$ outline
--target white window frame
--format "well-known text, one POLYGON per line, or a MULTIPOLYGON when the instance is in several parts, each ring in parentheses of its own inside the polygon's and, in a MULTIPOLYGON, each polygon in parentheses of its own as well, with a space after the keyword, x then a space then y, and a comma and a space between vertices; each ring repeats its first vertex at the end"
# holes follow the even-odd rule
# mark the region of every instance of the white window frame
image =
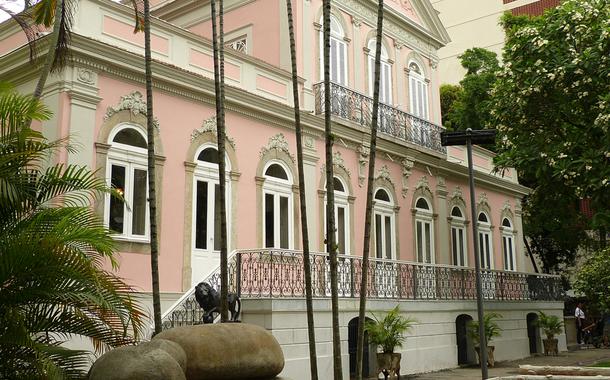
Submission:
MULTIPOLYGON (((211 148, 218 150, 217 146, 213 144, 203 144, 196 152, 194 159, 196 166, 194 171, 193 182, 192 207, 192 250, 198 252, 219 253, 220 251, 214 250, 214 219, 220 215, 214 209, 214 218, 208 218, 207 225, 208 235, 208 248, 205 249, 196 247, 197 193, 197 182, 208 182, 208 196, 210 192, 210 185, 214 186, 219 184, 219 171, 218 166, 211 163, 198 160, 198 155, 206 149, 211 148)), ((229 158, 225 157, 226 190, 225 202, 227 221, 227 246, 230 246, 231 216, 230 208, 231 202, 231 189, 230 172, 231 168, 229 158)), ((208 213, 210 204, 214 205, 216 200, 208 198, 208 213)))
MULTIPOLYGON (((113 165, 125 167, 124 212, 123 229, 123 233, 115 233, 111 236, 117 240, 135 241, 144 243, 149 242, 150 229, 149 220, 148 185, 148 179, 146 182, 146 190, 145 231, 144 235, 137 235, 132 233, 132 221, 133 213, 131 209, 133 202, 133 174, 135 169, 144 170, 148 176, 147 157, 147 149, 140 148, 130 145, 114 142, 113 141, 117 134, 126 129, 131 129, 137 132, 147 141, 146 135, 138 126, 130 124, 121 124, 114 128, 111 132, 107 141, 110 146, 107 157, 106 174, 107 185, 111 186, 113 165)), ((110 225, 110 204, 111 198, 110 194, 106 194, 105 199, 104 224, 107 229, 110 225)))
POLYGON ((494 270, 494 260, 493 239, 493 235, 491 229, 490 217, 487 213, 482 211, 477 214, 477 218, 478 234, 477 243, 479 246, 479 253, 481 269, 494 270), (484 214, 486 217, 488 222, 482 222, 478 220, 480 214, 484 214), (487 248, 488 251, 484 252, 480 248, 487 248), (486 255, 488 253, 489 255, 489 262, 487 262, 486 255), (486 242, 485 237, 488 237, 488 244, 486 247, 486 242))
POLYGON ((394 204, 390 192, 386 189, 381 187, 374 190, 374 195, 376 195, 378 190, 382 190, 386 192, 390 200, 390 202, 377 199, 374 199, 373 210, 373 226, 374 242, 375 258, 396 260, 396 247, 395 224, 395 218, 394 204), (377 214, 381 217, 382 253, 381 257, 378 256, 377 247, 377 226, 376 219, 377 214), (392 246, 390 252, 391 256, 389 259, 384 255, 387 251, 386 242, 386 234, 388 233, 385 229, 385 223, 386 217, 390 217, 390 239, 392 246))
MULTIPOLYGON (((330 19, 331 28, 330 35, 330 41, 331 49, 329 54, 330 56, 330 72, 331 82, 344 86, 348 86, 348 82, 347 78, 348 74, 348 57, 347 44, 344 39, 345 33, 341 24, 335 16, 331 14, 330 19), (341 51, 343 54, 343 64, 341 68, 339 68, 341 55, 341 51), (336 55, 332 55, 332 48, 334 42, 336 47, 335 51, 336 55), (336 67, 342 70, 342 72, 336 73, 332 67, 336 67)), ((320 24, 322 27, 319 34, 319 51, 320 81, 324 81, 324 53, 324 35, 323 31, 324 27, 323 22, 323 16, 320 19, 320 24)))
POLYGON ((276 160, 272 160, 266 163, 262 172, 264 179, 262 195, 262 220, 262 245, 267 248, 280 249, 294 249, 293 219, 293 196, 292 189, 293 181, 291 173, 283 162, 276 160), (265 203, 267 194, 272 195, 274 200, 274 247, 266 247, 265 203), (288 248, 280 248, 281 244, 280 223, 280 197, 288 197, 288 248), (288 180, 284 180, 276 177, 269 176, 265 174, 268 168, 274 164, 278 164, 286 173, 288 180))
MULTIPOLYGON (((389 62, 389 57, 386 49, 382 43, 381 50, 380 83, 379 102, 388 105, 392 105, 392 66, 389 62)), ((369 89, 369 94, 372 98, 374 94, 374 75, 375 61, 376 43, 374 39, 371 39, 368 44, 368 67, 369 89)))
MULTIPOLYGON (((341 254, 349 255, 351 254, 350 245, 350 211, 348 199, 349 195, 345 182, 340 177, 334 176, 342 184, 344 191, 334 190, 334 196, 335 210, 334 214, 335 218, 335 243, 337 243, 339 234, 338 225, 338 216, 339 208, 344 208, 344 225, 345 247, 345 252, 341 254)), ((324 201, 324 234, 326 234, 326 227, 327 223, 326 214, 327 198, 325 194, 324 201)), ((325 243, 325 251, 328 251, 325 243)))
POLYGON ((502 246, 504 261, 504 269, 507 271, 517 271, 516 262, 516 258, 515 243, 513 225, 510 219, 505 217, 502 221, 502 246), (508 221, 509 226, 504 226, 504 220, 508 221), (510 249, 507 248, 510 247, 510 249))
POLYGON ((453 265, 457 266, 461 266, 465 267, 468 266, 468 259, 466 227, 465 222, 464 211, 458 206, 453 206, 451 210, 451 221, 450 225, 451 229, 450 236, 451 250, 453 265), (457 208, 460 212, 462 216, 461 217, 453 216, 453 208, 457 208), (462 256, 460 261, 459 252, 455 252, 453 248, 461 248, 462 256), (462 236, 461 243, 459 240, 459 233, 461 230, 462 236), (456 237, 458 241, 454 241, 456 237))
POLYGON ((432 204, 430 200, 424 197, 417 197, 415 204, 415 240, 415 249, 417 262, 427 264, 435 264, 434 224, 432 204), (418 250, 419 242, 417 231, 420 224, 421 224, 422 234, 422 241, 421 248, 422 246, 421 258, 418 250), (430 260, 428 261, 424 254, 425 246, 428 241, 430 244, 430 260), (428 205, 429 209, 425 209, 417 207, 417 203, 422 198, 428 205), (425 225, 429 225, 430 236, 426 236, 425 230, 425 225))
POLYGON ((413 60, 408 62, 409 72, 409 79, 408 83, 409 87, 410 113, 417 117, 425 120, 429 120, 429 87, 425 77, 425 73, 421 64, 413 60), (413 63, 419 68, 420 73, 418 73, 414 70, 410 68, 413 63))

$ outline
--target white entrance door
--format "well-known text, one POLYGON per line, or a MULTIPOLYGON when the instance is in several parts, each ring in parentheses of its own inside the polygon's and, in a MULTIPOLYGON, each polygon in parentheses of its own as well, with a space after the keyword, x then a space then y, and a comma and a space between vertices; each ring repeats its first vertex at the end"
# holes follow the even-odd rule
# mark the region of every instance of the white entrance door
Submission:
POLYGON ((202 179, 197 177, 194 182, 193 217, 193 234, 191 263, 192 271, 192 285, 195 285, 206 278, 220 263, 220 208, 219 185, 218 180, 209 178, 202 179))

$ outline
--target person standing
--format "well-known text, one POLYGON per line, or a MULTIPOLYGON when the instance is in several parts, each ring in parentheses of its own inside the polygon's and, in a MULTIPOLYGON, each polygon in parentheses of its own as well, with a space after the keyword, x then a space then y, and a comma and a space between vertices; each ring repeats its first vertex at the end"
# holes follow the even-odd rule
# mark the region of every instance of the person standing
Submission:
POLYGON ((585 321, 585 314, 583 310, 583 303, 579 302, 575 310, 575 315, 577 334, 577 343, 579 344, 583 344, 583 329, 585 321))

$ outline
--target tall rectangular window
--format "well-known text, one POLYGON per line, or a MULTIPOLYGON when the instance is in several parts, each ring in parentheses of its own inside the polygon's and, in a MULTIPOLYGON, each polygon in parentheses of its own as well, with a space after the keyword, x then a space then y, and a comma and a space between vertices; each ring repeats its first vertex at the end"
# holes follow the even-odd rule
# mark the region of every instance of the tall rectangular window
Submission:
MULTIPOLYGON (((121 234, 124 232, 124 228, 125 206, 123 201, 115 197, 110 197, 109 228, 111 230, 121 234)), ((118 165, 112 165, 111 170, 111 186, 121 193, 125 196, 126 172, 126 168, 118 165)))
POLYGON ((208 233, 207 229, 208 217, 208 182, 202 181, 197 181, 196 186, 196 209, 195 224, 196 222, 195 231, 195 248, 200 249, 207 249, 207 245, 208 233))
POLYGON ((133 176, 132 226, 132 234, 137 235, 145 235, 147 208, 147 174, 146 170, 134 169, 133 176))
POLYGON ((274 220, 274 198, 273 194, 265 194, 265 247, 271 248, 275 247, 275 233, 274 229, 275 225, 274 220))

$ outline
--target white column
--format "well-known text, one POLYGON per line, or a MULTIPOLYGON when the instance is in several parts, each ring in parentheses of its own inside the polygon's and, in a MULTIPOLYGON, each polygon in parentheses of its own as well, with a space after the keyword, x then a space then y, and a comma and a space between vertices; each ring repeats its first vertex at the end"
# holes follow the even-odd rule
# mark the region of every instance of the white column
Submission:
POLYGON ((96 141, 95 130, 95 122, 97 106, 101 98, 97 96, 98 91, 97 84, 97 73, 89 69, 77 67, 72 67, 72 89, 68 92, 70 99, 70 107, 69 132, 71 136, 72 142, 78 146, 78 151, 68 154, 68 163, 93 167, 94 149, 94 145, 96 141))

